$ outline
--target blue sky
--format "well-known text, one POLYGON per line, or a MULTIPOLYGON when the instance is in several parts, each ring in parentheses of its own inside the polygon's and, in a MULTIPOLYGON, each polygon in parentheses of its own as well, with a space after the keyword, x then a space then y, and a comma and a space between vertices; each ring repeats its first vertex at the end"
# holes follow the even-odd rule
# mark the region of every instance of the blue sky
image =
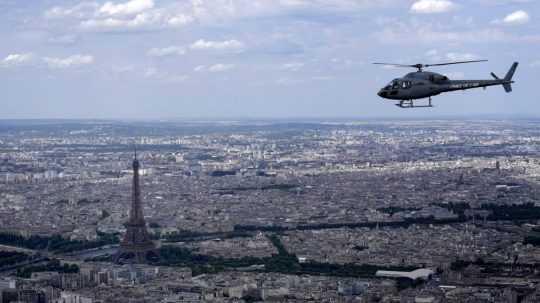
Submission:
POLYGON ((112 1, 0 0, 0 78, 2 82, 0 118, 155 118, 362 117, 386 116, 397 117, 500 114, 540 116, 540 94, 536 84, 540 75, 540 2, 536 0, 203 0, 116 0, 112 1), (402 110, 375 95, 378 89, 394 78, 404 75, 410 70, 385 68, 369 64, 377 61, 413 64, 443 62, 464 59, 488 59, 489 62, 434 69, 454 79, 488 79, 491 71, 503 76, 513 61, 520 61, 513 94, 506 94, 502 88, 452 93, 435 98, 436 108, 425 110, 402 110))

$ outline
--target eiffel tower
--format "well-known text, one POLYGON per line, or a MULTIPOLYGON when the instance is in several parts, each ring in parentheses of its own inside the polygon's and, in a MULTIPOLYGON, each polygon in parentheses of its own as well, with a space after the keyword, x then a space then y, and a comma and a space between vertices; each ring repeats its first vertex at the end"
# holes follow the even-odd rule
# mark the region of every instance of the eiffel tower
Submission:
POLYGON ((159 259, 159 254, 154 243, 153 243, 147 230, 142 208, 140 188, 139 177, 139 170, 140 164, 135 153, 133 164, 133 176, 132 199, 130 214, 129 219, 124 225, 126 228, 126 232, 120 246, 119 250, 115 257, 115 263, 145 263, 159 259))

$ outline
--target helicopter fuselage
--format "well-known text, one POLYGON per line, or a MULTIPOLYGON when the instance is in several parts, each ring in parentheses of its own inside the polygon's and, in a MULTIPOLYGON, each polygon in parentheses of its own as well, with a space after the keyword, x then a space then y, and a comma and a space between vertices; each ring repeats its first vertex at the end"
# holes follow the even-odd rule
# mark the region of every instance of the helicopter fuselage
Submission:
POLYGON ((483 62, 487 60, 473 60, 471 61, 463 61, 432 64, 419 64, 409 65, 386 63, 375 63, 373 64, 400 67, 415 68, 419 71, 410 73, 401 78, 395 79, 379 91, 378 95, 383 98, 393 100, 399 100, 398 107, 404 108, 427 107, 432 107, 431 97, 447 92, 477 88, 485 88, 489 86, 501 85, 507 93, 512 91, 513 76, 518 66, 519 62, 514 62, 503 79, 491 72, 492 80, 450 80, 448 77, 441 74, 430 72, 426 72, 422 69, 429 67, 479 62, 483 62), (414 104, 416 99, 429 98, 429 103, 425 105, 414 104))
POLYGON ((492 86, 512 83, 512 81, 502 79, 488 80, 451 80, 446 76, 436 73, 423 71, 410 73, 401 78, 395 79, 379 91, 378 95, 383 98, 393 100, 413 100, 432 97, 440 94, 446 92, 492 86))

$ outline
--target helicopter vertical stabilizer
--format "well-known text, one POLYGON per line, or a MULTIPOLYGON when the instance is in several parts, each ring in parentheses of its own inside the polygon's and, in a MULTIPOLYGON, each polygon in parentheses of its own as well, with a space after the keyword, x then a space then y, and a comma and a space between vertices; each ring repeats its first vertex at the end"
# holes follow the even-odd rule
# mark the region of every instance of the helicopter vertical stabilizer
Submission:
POLYGON ((504 79, 505 83, 503 85, 504 88, 507 93, 511 92, 512 91, 512 87, 511 85, 513 76, 517 68, 518 64, 518 62, 514 62, 513 64, 506 75, 504 79))

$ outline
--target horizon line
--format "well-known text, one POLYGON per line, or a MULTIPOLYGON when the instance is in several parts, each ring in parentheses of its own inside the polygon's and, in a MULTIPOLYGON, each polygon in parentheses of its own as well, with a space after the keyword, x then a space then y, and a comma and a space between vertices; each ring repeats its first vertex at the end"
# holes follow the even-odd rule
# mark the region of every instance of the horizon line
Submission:
POLYGON ((92 122, 96 123, 129 122, 158 122, 163 123, 186 122, 264 122, 275 121, 298 122, 311 121, 315 122, 350 121, 348 122, 362 120, 371 121, 375 120, 398 121, 412 121, 449 120, 461 120, 465 121, 476 120, 536 120, 540 119, 540 115, 508 114, 472 114, 468 115, 453 115, 413 116, 402 117, 390 115, 386 116, 323 116, 304 117, 300 116, 282 117, 208 117, 190 117, 146 118, 0 118, 0 123, 11 122, 92 122))

